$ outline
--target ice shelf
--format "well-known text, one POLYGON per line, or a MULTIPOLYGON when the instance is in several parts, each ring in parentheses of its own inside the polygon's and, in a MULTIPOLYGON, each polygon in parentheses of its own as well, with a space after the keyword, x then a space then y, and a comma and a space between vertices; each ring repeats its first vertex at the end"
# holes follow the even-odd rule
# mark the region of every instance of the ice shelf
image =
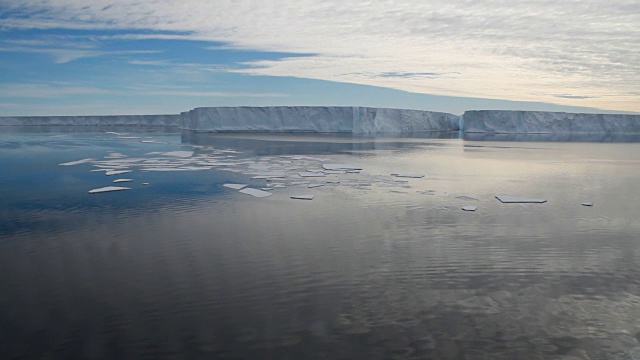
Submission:
MULTIPOLYGON (((270 106, 266 107, 200 107, 180 114, 158 115, 78 116, 0 116, 0 125, 15 126, 158 126, 179 128, 199 132, 298 132, 372 134, 398 134, 437 131, 460 131, 464 133, 519 134, 640 134, 640 114, 595 114, 535 111, 469 110, 462 115, 420 110, 363 107, 353 106, 270 106)), ((121 136, 119 138, 148 142, 132 136, 126 137, 124 133, 109 132, 105 134, 121 136)))

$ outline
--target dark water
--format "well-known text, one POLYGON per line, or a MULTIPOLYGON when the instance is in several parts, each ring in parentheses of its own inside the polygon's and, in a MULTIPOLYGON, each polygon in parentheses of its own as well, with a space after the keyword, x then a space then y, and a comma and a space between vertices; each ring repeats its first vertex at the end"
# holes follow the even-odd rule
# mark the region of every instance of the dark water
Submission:
MULTIPOLYGON (((102 132, 30 132, 24 130, 0 132, 0 359, 597 359, 636 359, 640 357, 640 143, 615 143, 468 141, 452 138, 368 138, 274 135, 201 135, 160 132, 132 133, 140 139, 124 139, 102 132), (132 157, 150 158, 149 152, 190 150, 203 157, 218 149, 241 151, 217 154, 240 164, 206 171, 156 172, 136 170, 121 176, 134 179, 128 191, 90 195, 86 191, 115 183, 89 163, 66 167, 57 164, 89 157, 100 159, 114 150, 132 157), (220 186, 230 182, 265 187, 265 180, 252 180, 247 167, 282 161, 284 155, 317 156, 333 162, 361 165, 367 174, 340 175, 342 183, 309 189, 303 184, 274 190, 271 197, 257 199, 220 186), (493 197, 502 194, 548 199, 545 204, 502 204, 493 197), (376 182, 392 173, 421 173, 427 176, 404 183, 376 182), (315 194, 313 201, 291 200, 290 194, 315 194), (461 212, 463 205, 478 205, 477 212, 461 212), (140 143, 147 136, 156 143, 140 143)), ((318 167, 324 162, 301 160, 301 169, 318 167)))

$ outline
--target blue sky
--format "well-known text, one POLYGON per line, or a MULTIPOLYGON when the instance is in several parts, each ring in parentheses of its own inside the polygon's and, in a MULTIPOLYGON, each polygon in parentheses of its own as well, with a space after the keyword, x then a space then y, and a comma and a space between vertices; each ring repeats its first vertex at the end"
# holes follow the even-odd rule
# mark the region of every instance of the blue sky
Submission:
POLYGON ((380 1, 264 1, 122 0, 118 1, 36 0, 0 0, 0 115, 162 114, 182 112, 198 106, 351 105, 422 109, 460 113, 467 109, 510 109, 593 112, 640 112, 640 1, 616 1, 614 5, 602 0, 568 1, 533 0, 525 1, 486 0, 380 1))

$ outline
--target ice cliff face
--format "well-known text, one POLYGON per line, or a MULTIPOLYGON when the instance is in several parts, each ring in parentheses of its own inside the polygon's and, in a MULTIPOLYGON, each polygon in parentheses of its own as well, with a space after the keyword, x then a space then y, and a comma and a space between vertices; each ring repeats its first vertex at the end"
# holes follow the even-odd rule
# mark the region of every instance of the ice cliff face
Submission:
POLYGON ((182 117, 177 114, 173 115, 126 115, 104 116, 31 116, 9 117, 0 117, 0 125, 13 126, 149 126, 178 127, 182 127, 182 117))
POLYGON ((424 111, 381 108, 355 107, 302 107, 213 107, 197 108, 188 112, 182 113, 184 120, 184 126, 186 130, 219 132, 230 131, 278 131, 287 132, 291 131, 308 132, 345 132, 357 134, 374 134, 378 133, 393 134, 430 131, 459 131, 459 116, 443 113, 424 111))
POLYGON ((493 134, 640 134, 640 115, 584 114, 553 112, 484 110, 480 111, 468 111, 462 116, 445 113, 415 110, 364 107, 284 106, 272 107, 204 107, 174 115, 75 116, 25 117, 0 117, 0 125, 35 126, 54 126, 58 125, 87 126, 152 126, 175 127, 200 132, 301 132, 371 134, 394 134, 435 131, 461 131, 468 134, 480 133, 493 134))
POLYGON ((592 134, 640 133, 640 115, 612 114, 582 114, 558 112, 514 111, 482 110, 484 111, 465 111, 461 121, 461 129, 466 133, 542 134, 575 134, 579 133, 592 134))

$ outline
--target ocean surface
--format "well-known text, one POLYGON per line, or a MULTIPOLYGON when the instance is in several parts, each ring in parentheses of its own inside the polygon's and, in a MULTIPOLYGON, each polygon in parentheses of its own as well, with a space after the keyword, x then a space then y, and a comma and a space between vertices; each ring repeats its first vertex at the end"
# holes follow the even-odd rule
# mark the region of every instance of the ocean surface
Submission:
POLYGON ((477 141, 458 139, 456 134, 394 138, 291 134, 206 134, 135 128, 0 128, 0 359, 640 359, 640 142, 621 142, 511 141, 507 138, 477 141), (546 203, 508 204, 496 200, 497 194, 545 199, 546 203), (241 184, 273 194, 260 199, 222 185, 241 184), (90 194, 91 189, 121 185, 131 190, 90 194), (326 170, 325 164, 349 164, 351 172, 326 170), (291 199, 295 195, 314 195, 313 201, 291 199), (462 211, 466 205, 478 206, 476 211, 462 211), (107 170, 131 172, 107 176, 107 170), (60 164, 88 159, 76 165, 60 164))

